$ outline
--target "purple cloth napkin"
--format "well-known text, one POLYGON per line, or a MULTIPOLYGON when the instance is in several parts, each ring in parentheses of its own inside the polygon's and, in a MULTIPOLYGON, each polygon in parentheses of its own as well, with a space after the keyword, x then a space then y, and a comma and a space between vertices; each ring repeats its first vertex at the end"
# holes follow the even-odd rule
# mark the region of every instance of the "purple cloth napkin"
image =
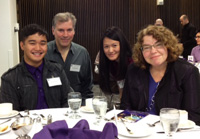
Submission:
POLYGON ((118 135, 117 127, 112 123, 106 123, 102 132, 89 129, 89 125, 87 121, 85 120, 81 120, 72 128, 68 128, 67 124, 65 120, 61 120, 63 121, 57 121, 46 126, 39 132, 34 135, 33 139, 79 139, 77 138, 86 139, 115 139, 118 135))

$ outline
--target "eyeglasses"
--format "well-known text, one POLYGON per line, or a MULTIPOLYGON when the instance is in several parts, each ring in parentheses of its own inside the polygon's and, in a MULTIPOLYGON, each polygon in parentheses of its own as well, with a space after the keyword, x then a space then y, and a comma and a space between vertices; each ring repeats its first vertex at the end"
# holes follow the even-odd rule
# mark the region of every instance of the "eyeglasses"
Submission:
POLYGON ((199 40, 200 36, 196 36, 195 39, 197 39, 198 38, 199 40))
POLYGON ((159 49, 163 48, 164 44, 160 42, 158 42, 153 45, 144 45, 141 47, 141 51, 146 52, 150 52, 152 50, 152 46, 153 47, 158 50, 159 49))

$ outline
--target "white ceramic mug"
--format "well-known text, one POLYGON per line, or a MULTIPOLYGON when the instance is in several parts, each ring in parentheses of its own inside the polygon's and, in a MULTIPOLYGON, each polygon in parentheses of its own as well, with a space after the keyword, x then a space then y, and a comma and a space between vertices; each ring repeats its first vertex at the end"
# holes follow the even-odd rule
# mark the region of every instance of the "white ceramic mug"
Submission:
POLYGON ((0 116, 6 116, 11 114, 13 110, 13 107, 12 103, 1 103, 0 106, 0 116))
POLYGON ((90 109, 93 109, 92 100, 92 98, 87 98, 86 101, 86 107, 90 109))

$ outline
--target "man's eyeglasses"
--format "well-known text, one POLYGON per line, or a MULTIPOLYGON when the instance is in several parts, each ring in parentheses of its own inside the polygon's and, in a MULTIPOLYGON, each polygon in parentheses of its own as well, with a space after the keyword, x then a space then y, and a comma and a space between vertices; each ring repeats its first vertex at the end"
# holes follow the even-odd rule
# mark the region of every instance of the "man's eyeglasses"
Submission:
POLYGON ((195 38, 197 39, 198 38, 199 40, 200 36, 196 36, 195 38))
POLYGON ((153 45, 144 45, 141 47, 141 51, 146 52, 148 52, 152 50, 152 47, 156 48, 154 49, 159 49, 163 48, 164 44, 160 42, 158 42, 153 45))

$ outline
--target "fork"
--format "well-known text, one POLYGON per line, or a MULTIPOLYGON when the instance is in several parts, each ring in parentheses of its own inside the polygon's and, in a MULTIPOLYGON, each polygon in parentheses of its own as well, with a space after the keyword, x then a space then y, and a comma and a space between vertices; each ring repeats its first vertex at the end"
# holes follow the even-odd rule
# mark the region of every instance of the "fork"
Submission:
POLYGON ((130 133, 128 134, 133 134, 133 133, 127 126, 122 118, 120 118, 123 124, 126 128, 126 130, 130 133))
POLYGON ((146 124, 150 126, 150 127, 154 127, 156 124, 160 122, 160 120, 157 121, 152 124, 148 123, 146 124))

